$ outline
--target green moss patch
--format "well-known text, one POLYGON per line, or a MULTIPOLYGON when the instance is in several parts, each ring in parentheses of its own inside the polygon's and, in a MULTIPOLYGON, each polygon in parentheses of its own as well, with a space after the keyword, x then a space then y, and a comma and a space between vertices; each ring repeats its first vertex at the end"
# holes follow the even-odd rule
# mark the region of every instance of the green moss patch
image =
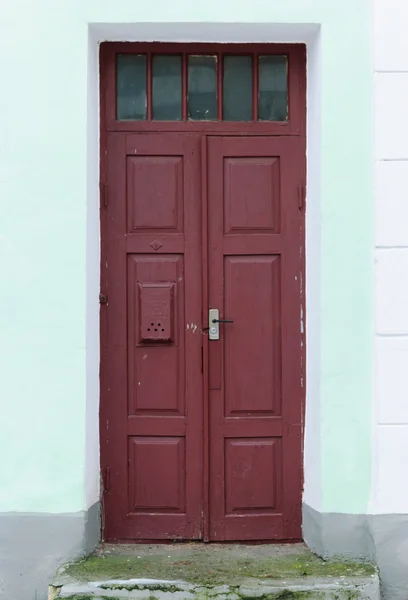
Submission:
POLYGON ((267 580, 294 579, 308 577, 317 578, 370 576, 376 572, 372 565, 349 562, 325 561, 308 552, 292 554, 288 553, 282 556, 245 556, 245 550, 239 555, 226 552, 198 552, 193 549, 181 557, 177 554, 167 553, 164 546, 164 551, 152 553, 144 553, 140 556, 133 555, 107 554, 99 556, 92 556, 85 560, 71 564, 66 570, 67 575, 84 582, 114 579, 130 579, 141 578, 185 581, 193 584, 210 585, 228 584, 235 585, 248 578, 267 580))

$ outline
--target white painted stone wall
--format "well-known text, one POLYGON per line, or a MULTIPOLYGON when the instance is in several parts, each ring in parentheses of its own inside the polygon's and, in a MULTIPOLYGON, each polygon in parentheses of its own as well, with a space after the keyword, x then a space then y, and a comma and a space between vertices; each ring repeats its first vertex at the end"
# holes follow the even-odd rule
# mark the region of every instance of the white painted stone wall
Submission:
POLYGON ((375 351, 374 386, 372 487, 370 513, 408 513, 408 478, 407 473, 408 451, 408 38, 407 34, 408 18, 408 2, 404 0, 374 0, 373 49, 375 88, 374 143, 375 177, 375 351))

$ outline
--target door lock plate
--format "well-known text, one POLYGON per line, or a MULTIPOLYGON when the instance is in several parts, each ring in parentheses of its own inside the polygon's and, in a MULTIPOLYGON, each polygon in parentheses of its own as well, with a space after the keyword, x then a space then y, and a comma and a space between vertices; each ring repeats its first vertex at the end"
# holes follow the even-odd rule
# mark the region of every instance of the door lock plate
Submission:
POLYGON ((208 320, 209 332, 209 340, 219 340, 219 310, 217 309, 209 309, 209 316, 208 320))

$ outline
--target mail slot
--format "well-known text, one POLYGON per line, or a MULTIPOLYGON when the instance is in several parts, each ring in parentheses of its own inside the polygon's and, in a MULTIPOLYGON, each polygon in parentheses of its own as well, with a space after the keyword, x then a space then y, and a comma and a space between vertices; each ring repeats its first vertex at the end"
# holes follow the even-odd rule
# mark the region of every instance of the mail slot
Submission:
POLYGON ((153 341, 164 342, 169 342, 173 340, 173 328, 174 310, 173 305, 174 287, 174 283, 170 282, 160 283, 142 283, 138 282, 140 303, 139 306, 140 338, 141 342, 149 342, 153 341))

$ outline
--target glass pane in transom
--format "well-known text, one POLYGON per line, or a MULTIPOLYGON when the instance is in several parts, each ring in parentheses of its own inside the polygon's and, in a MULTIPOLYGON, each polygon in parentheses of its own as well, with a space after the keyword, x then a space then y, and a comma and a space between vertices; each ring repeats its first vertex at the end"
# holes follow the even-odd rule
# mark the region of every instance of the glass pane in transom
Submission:
POLYGON ((288 118, 288 105, 287 60, 286 56, 273 55, 269 56, 259 56, 259 99, 258 112, 260 120, 279 121, 286 121, 288 118))
POLYGON ((146 108, 147 104, 146 99, 146 55, 118 54, 117 59, 116 90, 116 112, 118 120, 142 120, 146 119, 146 108))
POLYGON ((248 121, 252 120, 252 83, 253 79, 252 68, 252 56, 243 56, 225 55, 223 62, 223 116, 224 120, 235 121, 248 121))
POLYGON ((194 56, 188 56, 188 118, 194 120, 215 120, 217 117, 217 75, 216 70, 217 64, 215 56, 194 56))
POLYGON ((154 120, 167 120, 172 121, 177 120, 181 120, 182 116, 182 65, 181 56, 177 55, 155 55, 152 59, 152 115, 154 120))

